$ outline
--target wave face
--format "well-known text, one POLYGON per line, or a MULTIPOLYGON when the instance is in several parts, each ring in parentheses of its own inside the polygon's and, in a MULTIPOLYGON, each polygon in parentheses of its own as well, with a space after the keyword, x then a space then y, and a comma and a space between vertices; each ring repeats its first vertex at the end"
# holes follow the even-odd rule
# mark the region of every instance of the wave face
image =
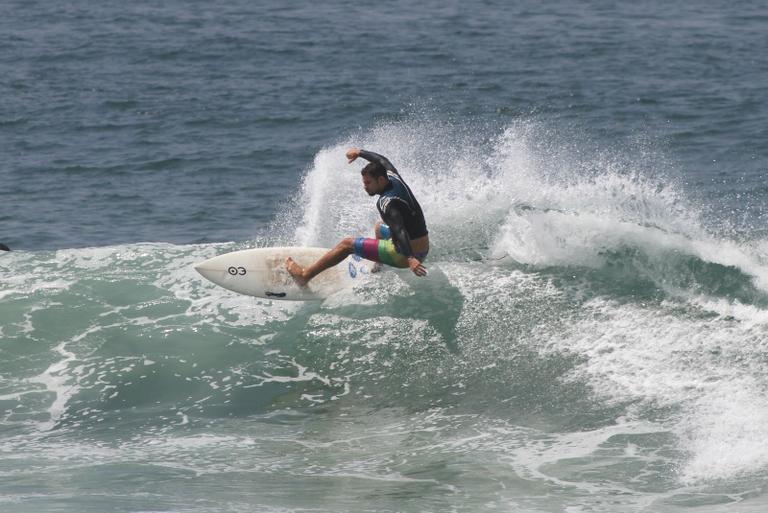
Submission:
POLYGON ((606 150, 531 120, 496 129, 431 120, 426 116, 380 125, 318 152, 295 196, 283 206, 271 228, 248 242, 192 245, 144 244, 4 254, 0 259, 0 339, 0 384, 3 509, 21 509, 99 511, 109 506, 138 511, 307 511, 320 505, 328 511, 524 510, 625 511, 651 510, 742 511, 764 510, 768 428, 767 390, 768 270, 765 239, 738 239, 711 228, 660 157, 643 146, 606 150), (414 190, 426 214, 433 246, 426 280, 393 269, 321 303, 268 302, 233 294, 201 279, 192 264, 226 251, 276 244, 332 246, 341 237, 371 233, 376 217, 373 201, 361 189, 358 163, 347 166, 343 151, 352 144, 388 155, 414 190))

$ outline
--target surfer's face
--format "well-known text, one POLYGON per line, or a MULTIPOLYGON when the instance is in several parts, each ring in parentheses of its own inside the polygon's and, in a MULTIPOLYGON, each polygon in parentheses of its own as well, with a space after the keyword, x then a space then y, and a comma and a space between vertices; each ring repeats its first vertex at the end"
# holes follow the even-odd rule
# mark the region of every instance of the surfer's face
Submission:
POLYGON ((367 174, 362 175, 363 184, 365 191, 371 196, 381 193, 385 188, 388 183, 388 179, 385 177, 373 177, 367 174))

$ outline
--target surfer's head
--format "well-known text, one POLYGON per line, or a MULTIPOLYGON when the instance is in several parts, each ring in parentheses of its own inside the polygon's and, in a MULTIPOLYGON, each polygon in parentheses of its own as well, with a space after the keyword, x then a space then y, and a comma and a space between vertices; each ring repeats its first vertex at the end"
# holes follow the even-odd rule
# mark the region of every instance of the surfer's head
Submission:
POLYGON ((384 191, 389 184, 389 180, 386 169, 380 164, 376 162, 369 162, 361 171, 362 178, 365 191, 371 196, 378 194, 384 191))

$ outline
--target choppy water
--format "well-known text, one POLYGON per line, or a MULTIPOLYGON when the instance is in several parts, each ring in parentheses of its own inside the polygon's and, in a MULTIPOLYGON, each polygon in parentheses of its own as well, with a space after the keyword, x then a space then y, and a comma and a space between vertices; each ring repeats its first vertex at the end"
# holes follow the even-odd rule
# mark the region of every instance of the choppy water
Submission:
POLYGON ((0 259, 0 512, 298 512, 303 511, 764 512, 768 472, 768 241, 765 228, 766 106, 768 11, 756 3, 699 6, 505 3, 397 3, 367 6, 341 1, 304 5, 214 1, 205 3, 5 3, 0 6, 0 180, 0 241, 15 249, 0 259), (273 244, 332 245, 342 236, 370 233, 376 211, 343 153, 352 144, 385 153, 402 171, 426 212, 433 245, 427 280, 392 270, 318 304, 271 302, 235 295, 198 277, 192 264, 226 251, 273 244))

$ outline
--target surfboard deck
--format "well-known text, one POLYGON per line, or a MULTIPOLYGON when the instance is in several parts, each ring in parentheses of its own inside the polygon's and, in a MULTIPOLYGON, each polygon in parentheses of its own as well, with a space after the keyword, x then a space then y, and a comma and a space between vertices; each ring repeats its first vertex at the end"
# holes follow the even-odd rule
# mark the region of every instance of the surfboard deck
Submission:
POLYGON ((306 285, 299 285, 286 269, 285 261, 290 255, 299 265, 306 266, 312 264, 329 250, 328 248, 308 247, 270 247, 249 249, 227 253, 209 259, 197 264, 195 268, 202 276, 216 284, 234 292, 268 299, 302 301, 324 299, 337 292, 353 286, 369 273, 373 263, 352 255, 339 264, 320 273, 306 285))

